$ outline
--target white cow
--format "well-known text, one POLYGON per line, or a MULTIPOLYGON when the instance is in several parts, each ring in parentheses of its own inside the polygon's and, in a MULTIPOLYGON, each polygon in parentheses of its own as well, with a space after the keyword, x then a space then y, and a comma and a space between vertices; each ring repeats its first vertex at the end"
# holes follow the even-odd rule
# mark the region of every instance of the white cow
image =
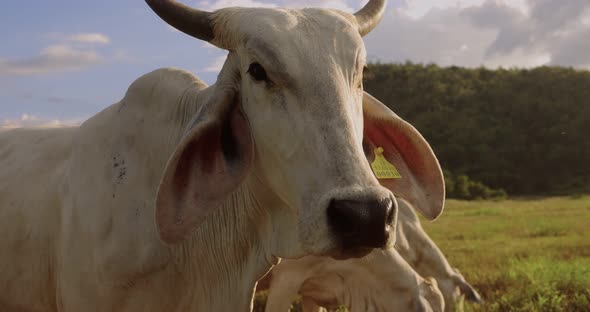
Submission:
POLYGON ((425 311, 440 312, 444 311, 444 300, 435 280, 431 278, 424 278, 417 274, 395 249, 391 248, 387 250, 375 250, 367 256, 357 259, 337 260, 327 257, 308 256, 297 260, 284 260, 271 271, 272 275, 266 305, 265 312, 287 312, 298 293, 302 295, 302 311, 307 312, 315 312, 320 311, 320 307, 335 308, 339 305, 345 305, 352 312, 425 311))
MULTIPOLYGON (((391 255, 384 256, 384 251, 376 250, 364 259, 355 259, 344 261, 335 261, 328 258, 311 256, 296 260, 284 260, 278 265, 261 281, 258 290, 269 289, 266 311, 287 311, 298 292, 302 295, 305 311, 317 311, 314 301, 327 302, 331 305, 338 304, 356 304, 354 311, 375 311, 375 307, 389 307, 382 311, 415 311, 410 305, 410 298, 417 302, 425 293, 416 292, 408 292, 407 289, 418 289, 416 285, 425 285, 414 281, 422 281, 421 275, 436 279, 438 287, 444 297, 445 311, 462 310, 461 297, 473 302, 482 303, 481 298, 477 292, 456 269, 452 268, 440 250, 424 231, 412 206, 402 199, 398 198, 398 219, 396 248, 388 251, 391 255), (313 288, 304 285, 312 283, 313 288), (338 278, 326 278, 330 276, 338 276, 338 278), (323 298, 331 298, 331 302, 323 298), (359 303, 366 305, 359 307, 359 303)), ((442 311, 443 307, 435 302, 431 306, 434 311, 442 311)))
POLYGON ((431 276, 435 278, 441 291, 444 296, 446 305, 445 311, 449 311, 462 310, 462 297, 469 301, 477 303, 482 303, 482 299, 474 287, 470 285, 456 268, 452 268, 444 255, 438 247, 426 233, 423 229, 418 218, 411 205, 402 199, 398 199, 399 212, 398 216, 397 239, 395 246, 404 259, 422 276, 431 276))
POLYGON ((306 9, 300 10, 227 8, 211 13, 190 8, 174 1, 147 0, 154 11, 177 29, 231 51, 215 84, 209 87, 187 72, 171 69, 157 70, 134 81, 123 98, 76 128, 7 131, 0 136, 0 311, 59 312, 127 311, 250 311, 255 282, 269 270, 279 257, 292 258, 313 254, 345 258, 363 256, 375 248, 392 246, 395 236, 396 205, 391 191, 412 199, 426 217, 434 220, 443 208, 444 188, 440 167, 429 146, 420 133, 362 90, 362 71, 366 55, 361 36, 369 32, 383 16, 385 1, 373 0, 355 15, 327 9, 306 9), (403 178, 378 181, 369 165, 378 146, 386 160, 395 165, 403 178))

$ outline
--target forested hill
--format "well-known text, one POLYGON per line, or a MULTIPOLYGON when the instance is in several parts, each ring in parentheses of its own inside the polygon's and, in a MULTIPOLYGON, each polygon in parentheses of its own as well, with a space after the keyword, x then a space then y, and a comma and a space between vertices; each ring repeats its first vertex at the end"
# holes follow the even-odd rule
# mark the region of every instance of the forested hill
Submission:
POLYGON ((405 64, 371 64, 365 74, 365 90, 381 100, 399 115, 414 125, 431 144, 443 167, 455 176, 464 174, 491 187, 504 189, 511 195, 571 194, 590 191, 590 72, 558 67, 541 67, 534 69, 506 69, 492 70, 483 68, 473 69, 455 67, 443 68, 433 65, 405 64))

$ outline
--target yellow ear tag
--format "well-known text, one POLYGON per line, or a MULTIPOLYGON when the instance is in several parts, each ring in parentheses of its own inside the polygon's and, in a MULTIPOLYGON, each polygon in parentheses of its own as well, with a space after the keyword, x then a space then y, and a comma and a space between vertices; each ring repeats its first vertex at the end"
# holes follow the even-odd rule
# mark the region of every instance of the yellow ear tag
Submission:
POLYGON ((375 158, 371 165, 372 168, 375 175, 378 179, 397 179, 401 178, 401 176, 393 164, 389 163, 383 155, 384 150, 381 146, 375 149, 375 158))

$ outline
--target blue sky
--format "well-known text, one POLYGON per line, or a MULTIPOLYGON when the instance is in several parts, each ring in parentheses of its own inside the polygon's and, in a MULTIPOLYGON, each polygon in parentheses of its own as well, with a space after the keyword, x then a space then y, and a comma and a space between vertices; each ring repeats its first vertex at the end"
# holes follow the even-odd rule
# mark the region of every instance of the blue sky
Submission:
MULTIPOLYGON (((79 119, 95 113, 121 98, 129 84, 140 75, 160 67, 173 66, 197 72, 206 68, 213 58, 224 54, 222 50, 203 47, 203 43, 171 30, 152 13, 143 1, 79 1, 66 0, 62 1, 37 1, 1 2, 0 7, 0 36, 4 42, 0 48, 0 60, 19 62, 22 68, 28 62, 40 72, 24 73, 0 73, 0 119, 18 119, 24 114, 44 119, 79 119), (96 34, 94 40, 83 40, 90 34, 96 34)), ((213 81, 215 73, 203 72, 198 75, 209 81, 213 81)))
MULTIPOLYGON (((21 1, 0 1, 0 128, 27 126, 76 124, 120 99, 132 81, 143 74, 160 67, 179 67, 190 71, 209 83, 214 81, 225 52, 171 29, 154 14, 142 0, 62 1, 21 1)), ((442 65, 505 67, 531 67, 545 64, 571 66, 583 69, 590 68, 590 1, 584 0, 462 0, 390 0, 385 19, 375 31, 365 38, 369 58, 373 60, 402 62, 408 60, 416 62, 432 62, 442 65)), ((195 1, 185 0, 186 4, 210 10, 226 6, 315 6, 334 7, 349 11, 359 9, 365 2, 360 0, 223 0, 195 1)))

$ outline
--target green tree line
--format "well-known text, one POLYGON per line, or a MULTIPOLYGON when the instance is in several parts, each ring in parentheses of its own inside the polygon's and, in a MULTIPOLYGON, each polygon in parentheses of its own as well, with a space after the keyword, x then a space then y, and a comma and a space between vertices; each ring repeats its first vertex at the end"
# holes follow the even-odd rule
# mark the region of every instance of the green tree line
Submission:
POLYGON ((453 186, 459 179, 462 185, 481 184, 480 190, 485 185, 497 190, 504 189, 511 195, 548 195, 590 192, 590 71, 558 67, 540 67, 532 69, 498 69, 449 67, 407 63, 403 64, 370 64, 365 75, 364 85, 365 89, 418 129, 431 144, 447 175, 447 186, 453 186))

